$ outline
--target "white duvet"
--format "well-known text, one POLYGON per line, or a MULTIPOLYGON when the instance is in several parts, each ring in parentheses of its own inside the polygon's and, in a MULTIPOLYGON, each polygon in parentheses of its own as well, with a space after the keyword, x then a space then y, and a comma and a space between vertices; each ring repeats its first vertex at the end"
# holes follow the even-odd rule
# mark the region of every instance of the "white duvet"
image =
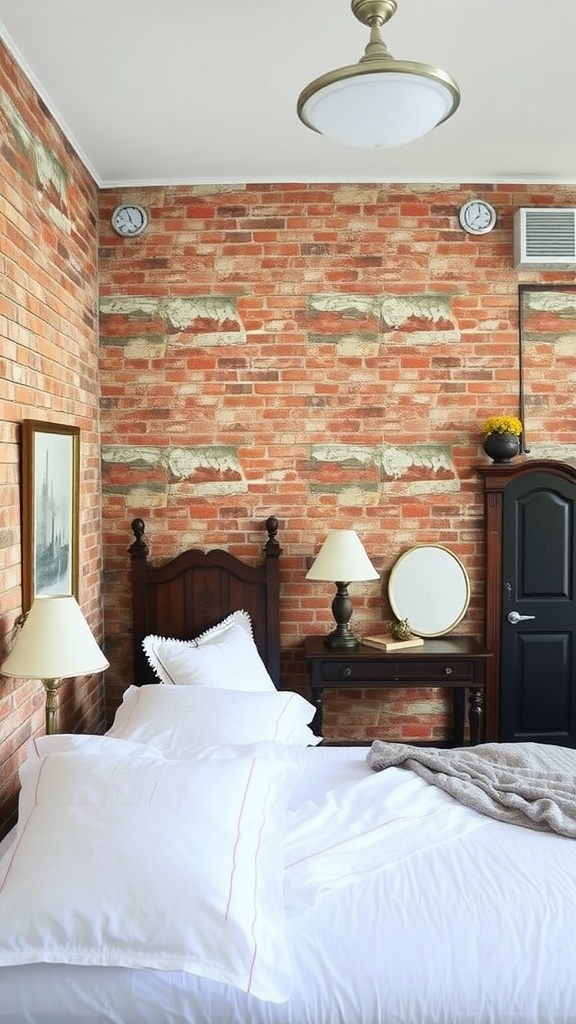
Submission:
MULTIPOLYGON (((290 996, 284 1001, 265 1000, 238 987, 183 970, 35 963, 0 968, 0 1021, 4 1024, 350 1024, 576 1024, 576 845, 573 840, 495 822, 457 804, 453 799, 401 768, 373 774, 365 764, 366 748, 322 748, 307 749, 284 818, 281 865, 285 914, 282 922, 290 981, 290 996)), ((51 885, 50 862, 39 849, 36 867, 45 886, 51 885)))

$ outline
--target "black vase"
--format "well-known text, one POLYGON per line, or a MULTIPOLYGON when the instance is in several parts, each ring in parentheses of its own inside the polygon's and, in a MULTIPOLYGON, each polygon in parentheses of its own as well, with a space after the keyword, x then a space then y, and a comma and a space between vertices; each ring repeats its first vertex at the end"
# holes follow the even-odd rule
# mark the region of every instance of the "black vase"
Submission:
POLYGON ((514 456, 518 455, 520 448, 520 439, 516 434, 495 432, 487 435, 484 440, 483 446, 486 454, 496 463, 508 463, 514 456))

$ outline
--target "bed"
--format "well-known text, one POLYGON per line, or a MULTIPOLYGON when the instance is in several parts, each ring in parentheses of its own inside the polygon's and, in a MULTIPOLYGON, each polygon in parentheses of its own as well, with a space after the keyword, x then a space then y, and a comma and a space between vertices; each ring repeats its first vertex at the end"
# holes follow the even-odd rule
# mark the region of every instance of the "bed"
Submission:
POLYGON ((391 1024, 576 1024, 576 847, 573 838, 546 827, 526 827, 477 812, 401 760, 377 772, 367 760, 368 748, 321 744, 310 728, 314 709, 305 697, 280 689, 278 595, 281 560, 277 520, 267 520, 263 560, 254 567, 226 552, 184 553, 162 567, 149 561, 143 521, 137 521, 131 561, 134 587, 135 670, 111 730, 104 736, 50 736, 32 743, 23 769, 19 824, 3 846, 0 880, 0 1017, 2 1024, 391 1024))

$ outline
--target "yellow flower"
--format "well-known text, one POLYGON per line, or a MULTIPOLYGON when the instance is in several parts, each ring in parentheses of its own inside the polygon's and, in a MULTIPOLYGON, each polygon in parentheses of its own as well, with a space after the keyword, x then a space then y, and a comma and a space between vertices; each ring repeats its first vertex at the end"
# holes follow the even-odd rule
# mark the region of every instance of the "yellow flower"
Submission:
POLYGON ((523 429, 521 421, 517 417, 501 415, 499 416, 492 416, 485 420, 482 429, 484 437, 494 433, 509 433, 518 436, 522 433, 523 429))

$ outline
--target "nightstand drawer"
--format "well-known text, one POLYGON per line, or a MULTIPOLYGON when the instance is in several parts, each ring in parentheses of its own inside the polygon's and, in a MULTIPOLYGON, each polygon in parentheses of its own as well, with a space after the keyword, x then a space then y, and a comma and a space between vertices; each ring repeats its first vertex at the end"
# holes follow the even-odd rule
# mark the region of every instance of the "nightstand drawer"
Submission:
POLYGON ((451 683, 474 679, 474 668, 472 662, 447 660, 435 662, 430 660, 403 662, 383 660, 364 661, 346 660, 341 661, 327 660, 320 664, 320 676, 323 684, 369 683, 373 685, 379 682, 421 682, 424 686, 427 682, 433 685, 447 685, 451 683))

